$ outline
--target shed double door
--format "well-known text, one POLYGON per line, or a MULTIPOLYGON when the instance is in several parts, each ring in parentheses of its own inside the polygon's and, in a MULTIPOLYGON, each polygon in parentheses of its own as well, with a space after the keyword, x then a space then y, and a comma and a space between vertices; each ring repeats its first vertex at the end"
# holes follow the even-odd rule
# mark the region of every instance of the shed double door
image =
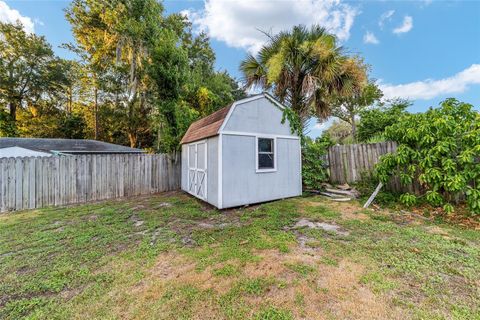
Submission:
POLYGON ((206 141, 202 141, 194 143, 188 145, 188 191, 193 195, 202 199, 206 200, 207 196, 207 145, 206 141))

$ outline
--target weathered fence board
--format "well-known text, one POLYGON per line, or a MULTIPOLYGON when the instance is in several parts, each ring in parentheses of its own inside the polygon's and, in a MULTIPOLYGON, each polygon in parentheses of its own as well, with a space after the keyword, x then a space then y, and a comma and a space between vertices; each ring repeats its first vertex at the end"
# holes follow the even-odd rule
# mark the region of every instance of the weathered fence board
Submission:
MULTIPOLYGON (((397 148, 396 142, 379 142, 381 143, 365 144, 339 145, 330 147, 328 151, 328 163, 330 174, 330 182, 335 184, 352 183, 360 181, 361 179, 370 177, 373 173, 376 165, 378 163, 381 156, 387 153, 394 153, 397 148)), ((386 184, 386 188, 392 191, 399 192, 411 192, 419 194, 423 192, 422 188, 417 181, 407 186, 401 185, 399 177, 392 177, 388 184, 386 184)))
POLYGON ((330 174, 330 180, 334 183, 353 183, 359 181, 363 177, 371 175, 375 166, 379 160, 381 155, 392 152, 395 152, 397 146, 395 142, 380 142, 382 143, 366 144, 338 145, 330 147, 328 151, 330 174))
POLYGON ((180 155, 154 154, 156 155, 87 155, 47 157, 0 158, 0 212, 29 209, 78 203, 174 190, 180 189, 180 155))

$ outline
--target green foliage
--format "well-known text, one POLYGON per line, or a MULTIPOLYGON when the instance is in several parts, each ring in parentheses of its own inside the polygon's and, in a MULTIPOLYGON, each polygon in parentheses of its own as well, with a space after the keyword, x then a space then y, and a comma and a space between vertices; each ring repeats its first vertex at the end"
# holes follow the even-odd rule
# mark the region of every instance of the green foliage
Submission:
POLYGON ((259 277, 257 278, 250 278, 241 280, 232 290, 237 291, 248 294, 249 295, 254 295, 258 296, 263 294, 267 289, 270 283, 269 279, 261 278, 263 277, 259 277))
POLYGON ((205 33, 195 35, 187 18, 177 13, 166 17, 161 3, 155 0, 113 0, 108 2, 92 0, 73 0, 66 10, 66 19, 70 22, 75 43, 63 45, 75 54, 79 61, 59 59, 55 56, 50 45, 43 37, 25 32, 21 24, 0 23, 0 136, 18 136, 88 138, 168 152, 178 150, 180 139, 192 122, 244 96, 236 81, 227 72, 214 70, 215 54, 205 33))
POLYGON ((0 101, 1 109, 7 108, 11 121, 6 121, 3 109, 1 119, 2 135, 14 135, 18 133, 15 129, 17 125, 17 113, 27 107, 32 108, 44 107, 60 99, 63 92, 63 86, 68 85, 68 79, 64 76, 68 67, 65 61, 55 56, 51 47, 44 37, 31 33, 26 33, 20 23, 12 24, 0 22, 0 101))
POLYGON ((70 113, 50 106, 43 106, 45 107, 30 108, 26 110, 18 110, 17 115, 16 131, 19 136, 47 138, 60 138, 81 139, 85 138, 86 124, 82 115, 75 112, 70 113))
MULTIPOLYGON (((355 189, 360 192, 361 196, 365 197, 365 201, 373 192, 376 188, 378 184, 378 180, 373 176, 369 174, 363 173, 361 176, 361 180, 355 183, 355 189)), ((375 198, 375 203, 384 206, 392 206, 398 203, 399 195, 389 191, 384 188, 382 188, 375 198)))
MULTIPOLYGON (((399 175, 403 184, 408 184, 417 179, 426 189, 425 200, 433 206, 443 206, 447 212, 451 212, 453 208, 451 204, 458 201, 461 194, 465 194, 468 206, 473 213, 480 213, 480 114, 472 109, 471 105, 452 99, 447 99, 436 109, 430 108, 426 113, 413 114, 400 118, 397 122, 385 130, 386 138, 398 142, 399 146, 396 153, 383 156, 377 168, 378 175, 382 181, 387 181, 391 175, 399 175)), ((413 204, 413 195, 403 195, 402 200, 408 204, 413 204)))
POLYGON ((239 274, 239 268, 236 266, 231 264, 227 264, 227 265, 220 267, 222 268, 214 269, 212 273, 216 276, 227 277, 233 276, 239 274))
POLYGON ((15 123, 10 116, 9 113, 4 110, 0 109, 0 137, 13 137, 17 135, 17 131, 15 125, 15 123))
POLYGON ((382 133, 380 133, 373 136, 372 136, 365 141, 365 143, 369 143, 370 144, 384 142, 386 141, 385 135, 382 133))
POLYGON ((377 272, 370 272, 364 275, 360 278, 360 283, 368 285, 372 287, 374 292, 378 293, 382 293, 387 292, 395 288, 396 288, 397 284, 395 282, 388 279, 380 272, 376 271, 377 272))
MULTIPOLYGON (((362 90, 349 96, 340 96, 333 98, 332 107, 332 115, 349 124, 351 128, 351 134, 355 142, 357 138, 357 121, 356 117, 366 108, 379 100, 383 95, 382 91, 378 87, 372 80, 362 90)), ((359 59, 359 63, 363 65, 363 60, 359 59)), ((364 68, 367 69, 366 65, 364 68)))
POLYGON ((293 134, 298 134, 301 138, 302 144, 305 138, 302 128, 303 130, 302 122, 300 118, 296 112, 292 109, 288 107, 287 107, 283 109, 282 120, 282 125, 287 119, 289 123, 292 135, 293 134))
POLYGON ((401 203, 402 203, 407 206, 412 206, 416 204, 417 202, 417 198, 415 195, 407 193, 403 194, 402 194, 399 199, 401 203))
POLYGON ((264 308, 257 314, 252 318, 255 320, 292 320, 294 319, 292 314, 290 311, 277 308, 276 308, 272 306, 267 306, 269 307, 264 308))
POLYGON ((83 117, 80 114, 73 113, 67 114, 61 118, 60 127, 62 133, 65 138, 74 139, 81 139, 85 137, 86 123, 83 117))
POLYGON ((350 144, 354 142, 352 131, 352 127, 349 123, 342 120, 334 120, 330 127, 327 128, 322 134, 322 136, 329 136, 334 144, 350 144))
POLYGON ((321 187, 321 183, 328 180, 328 170, 325 161, 325 157, 328 151, 328 149, 332 144, 331 140, 327 137, 320 137, 314 140, 308 137, 305 137, 302 149, 302 180, 305 187, 309 189, 318 189, 321 187))
POLYGON ((406 110, 410 104, 410 102, 403 100, 393 100, 386 103, 380 103, 375 107, 360 111, 360 122, 358 125, 358 133, 357 137, 359 141, 364 142, 372 141, 372 139, 379 139, 382 141, 385 128, 395 123, 403 116, 407 114, 406 110))
POLYGON ((304 277, 308 276, 309 274, 315 272, 316 270, 315 268, 309 265, 301 263, 286 263, 285 266, 289 269, 300 275, 304 277))
POLYGON ((106 3, 89 0, 74 0, 67 11, 67 18, 71 24, 76 43, 70 47, 81 56, 86 69, 87 79, 94 79, 87 84, 92 94, 98 91, 98 107, 96 102, 90 99, 95 115, 94 123, 95 128, 100 124, 101 128, 94 130, 95 135, 103 138, 123 140, 123 144, 128 143, 132 146, 153 147, 156 151, 171 152, 178 150, 180 140, 191 122, 224 106, 243 95, 236 82, 225 72, 217 72, 214 68, 215 56, 205 32, 194 36, 191 24, 183 15, 175 14, 165 17, 162 4, 154 0, 114 0, 106 3), (98 119, 103 111, 107 111, 105 119, 98 119))

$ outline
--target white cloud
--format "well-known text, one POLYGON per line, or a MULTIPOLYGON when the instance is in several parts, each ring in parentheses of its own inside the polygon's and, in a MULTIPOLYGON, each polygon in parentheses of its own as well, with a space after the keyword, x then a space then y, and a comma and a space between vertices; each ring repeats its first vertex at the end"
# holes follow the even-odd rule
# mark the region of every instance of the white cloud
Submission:
POLYGON ((34 31, 34 23, 30 17, 22 16, 19 11, 11 8, 3 1, 0 1, 0 21, 6 23, 15 23, 18 21, 20 21, 24 27, 25 31, 29 33, 33 33, 34 31))
POLYGON ((398 34, 409 32, 413 27, 413 18, 410 16, 405 16, 403 21, 402 25, 398 27, 393 30, 393 33, 398 34))
POLYGON ((36 25, 43 26, 45 25, 43 21, 38 18, 34 18, 34 24, 36 25))
POLYGON ((432 0, 424 0, 422 1, 424 5, 424 6, 428 6, 434 1, 432 0))
POLYGON ((426 100, 445 95, 464 92, 468 89, 470 85, 480 84, 480 64, 474 64, 451 77, 443 79, 435 80, 430 79, 400 85, 384 84, 380 83, 380 87, 384 94, 384 98, 390 99, 398 97, 412 99, 419 99, 426 100))
POLYGON ((314 129, 318 130, 323 131, 329 128, 331 124, 332 121, 328 120, 324 122, 317 122, 314 126, 313 124, 313 129, 314 129))
POLYGON ((307 0, 287 1, 255 0, 228 1, 222 0, 205 0, 204 10, 198 11, 189 11, 185 12, 198 29, 206 31, 210 37, 223 42, 232 47, 243 48, 253 53, 258 51, 267 38, 261 31, 276 33, 290 28, 295 25, 302 24, 308 26, 314 24, 319 24, 338 36, 341 41, 349 38, 351 28, 358 11, 351 6, 343 3, 339 0, 307 0))
POLYGON ((379 44, 379 40, 376 38, 375 34, 369 31, 367 31, 364 36, 363 38, 363 42, 367 44, 379 44))
POLYGON ((378 23, 380 28, 383 29, 383 27, 385 23, 388 19, 389 22, 391 19, 391 18, 395 12, 395 10, 390 10, 385 12, 381 15, 378 23))

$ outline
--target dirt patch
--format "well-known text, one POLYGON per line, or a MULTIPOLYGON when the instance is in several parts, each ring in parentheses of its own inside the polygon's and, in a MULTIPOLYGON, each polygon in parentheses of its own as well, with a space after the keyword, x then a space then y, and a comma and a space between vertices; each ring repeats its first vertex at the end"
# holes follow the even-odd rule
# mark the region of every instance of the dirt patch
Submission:
POLYGON ((132 211, 135 211, 144 209, 148 208, 143 204, 138 204, 140 205, 137 205, 131 208, 132 211))
MULTIPOLYGON (((171 233, 170 233, 168 229, 162 228, 158 228, 153 231, 151 240, 150 244, 153 245, 160 239, 161 241, 169 243, 173 243, 176 241, 175 237, 176 236, 171 233)), ((141 232, 144 234, 148 234, 148 230, 145 230, 141 232)))
POLYGON ((134 214, 129 217, 131 218, 129 218, 135 227, 139 227, 143 225, 144 223, 144 221, 139 218, 136 214, 134 214))
POLYGON ((98 219, 98 215, 94 214, 87 216, 87 220, 90 221, 96 221, 98 219))
POLYGON ((222 229, 234 227, 238 228, 246 225, 240 221, 241 214, 237 211, 233 211, 224 215, 223 211, 221 214, 214 214, 207 218, 203 218, 198 220, 190 220, 178 218, 172 220, 168 222, 166 228, 172 231, 179 236, 184 246, 195 246, 196 242, 193 240, 192 235, 195 231, 222 229))
POLYGON ((134 224, 135 227, 138 227, 143 225, 144 223, 144 221, 142 220, 137 220, 134 224))
POLYGON ((404 319, 409 317, 406 314, 402 313, 400 309, 396 308, 389 304, 385 297, 376 295, 367 287, 359 283, 360 277, 365 273, 365 267, 347 260, 342 260, 337 267, 325 266, 326 272, 321 275, 317 282, 318 286, 327 292, 326 299, 326 309, 335 317, 345 319, 404 319))
POLYGON ((312 201, 308 201, 306 205, 313 206, 325 206, 330 209, 340 213, 342 218, 345 220, 357 219, 358 220, 365 220, 369 219, 369 216, 363 212, 363 208, 355 202, 338 202, 324 201, 318 202, 312 201))
POLYGON ((432 225, 433 226, 429 226, 425 227, 425 230, 430 233, 433 234, 440 235, 444 237, 445 238, 450 238, 450 234, 445 230, 442 228, 438 226, 432 225))
MULTIPOLYGON (((259 250, 254 253, 261 258, 257 261, 240 266, 239 276, 223 277, 214 275, 213 271, 225 265, 220 263, 199 271, 195 261, 174 251, 159 254, 156 264, 151 267, 141 281, 121 290, 110 292, 108 299, 116 301, 114 313, 120 318, 142 318, 142 316, 155 314, 164 318, 175 318, 174 311, 181 307, 181 302, 175 298, 179 288, 189 286, 202 290, 208 290, 208 296, 193 304, 190 319, 218 319, 224 317, 216 299, 229 292, 241 278, 263 278, 273 280, 261 295, 245 294, 241 296, 248 307, 248 316, 253 314, 266 304, 274 305, 280 308, 291 310, 295 319, 408 319, 408 315, 403 314, 395 307, 391 305, 386 297, 376 295, 367 287, 360 283, 360 279, 366 271, 365 267, 345 259, 340 261, 337 267, 320 263, 323 256, 321 251, 314 254, 307 254, 297 247, 287 253, 282 253, 277 250, 259 250), (306 275, 302 275, 292 270, 288 265, 307 265, 312 271, 306 275), (172 294, 171 298, 164 299, 167 294, 172 294), (136 303, 128 303, 133 298, 136 303)), ((234 260, 227 263, 238 265, 234 260)))
POLYGON ((72 299, 83 291, 84 287, 82 286, 83 287, 71 288, 67 288, 60 292, 60 296, 67 301, 72 299))
POLYGON ((16 270, 17 275, 23 275, 28 274, 34 271, 34 270, 27 267, 28 266, 23 266, 16 270))
POLYGON ((392 221, 396 224, 400 226, 408 226, 406 225, 413 226, 422 225, 425 221, 425 219, 422 219, 415 215, 410 214, 407 212, 395 212, 391 213, 387 213, 390 217, 392 221))
POLYGON ((305 228, 316 229, 320 229, 329 232, 331 232, 337 235, 348 236, 349 232, 343 229, 339 226, 333 223, 317 222, 313 222, 307 219, 303 218, 299 220, 298 220, 294 226, 288 229, 293 229, 295 230, 305 228))
POLYGON ((192 237, 191 239, 191 235, 187 235, 181 238, 181 242, 183 245, 184 246, 189 247, 193 247, 197 245, 197 243, 192 237))
POLYGON ((328 319, 332 318, 343 319, 409 319, 408 315, 402 314, 401 310, 393 306, 385 297, 376 295, 367 287, 360 283, 360 279, 365 271, 364 266, 345 260, 340 261, 339 266, 331 266, 319 263, 323 255, 319 254, 313 256, 302 253, 297 250, 287 254, 282 254, 274 250, 267 250, 258 254, 263 258, 260 262, 247 265, 244 269, 244 274, 253 277, 272 277, 287 284, 283 289, 275 285, 268 289, 266 294, 260 297, 252 297, 247 300, 255 306, 270 303, 280 307, 292 310, 296 319, 328 319), (285 268, 286 264, 301 264, 313 267, 315 271, 310 275, 304 278, 300 277, 294 272, 285 268), (302 299, 304 303, 298 304, 298 296, 302 299))
POLYGON ((313 246, 313 244, 317 243, 317 240, 313 238, 307 236, 298 231, 293 232, 297 240, 298 245, 299 249, 308 252, 312 254, 321 250, 321 248, 317 246, 313 246))
POLYGON ((162 202, 162 203, 157 204, 153 206, 154 209, 167 208, 174 206, 170 203, 166 202, 162 202))
POLYGON ((207 268, 206 270, 198 271, 194 262, 187 258, 174 253, 163 253, 158 257, 158 261, 143 280, 135 285, 131 292, 132 296, 137 300, 142 301, 139 305, 148 304, 161 298, 166 292, 167 288, 174 288, 182 286, 191 285, 203 290, 211 289, 220 294, 225 293, 231 288, 234 279, 222 277, 217 277, 212 275, 212 267, 207 268))
POLYGON ((201 229, 224 229, 233 226, 239 227, 242 225, 238 222, 229 222, 213 223, 205 222, 201 222, 197 224, 197 227, 201 229))

